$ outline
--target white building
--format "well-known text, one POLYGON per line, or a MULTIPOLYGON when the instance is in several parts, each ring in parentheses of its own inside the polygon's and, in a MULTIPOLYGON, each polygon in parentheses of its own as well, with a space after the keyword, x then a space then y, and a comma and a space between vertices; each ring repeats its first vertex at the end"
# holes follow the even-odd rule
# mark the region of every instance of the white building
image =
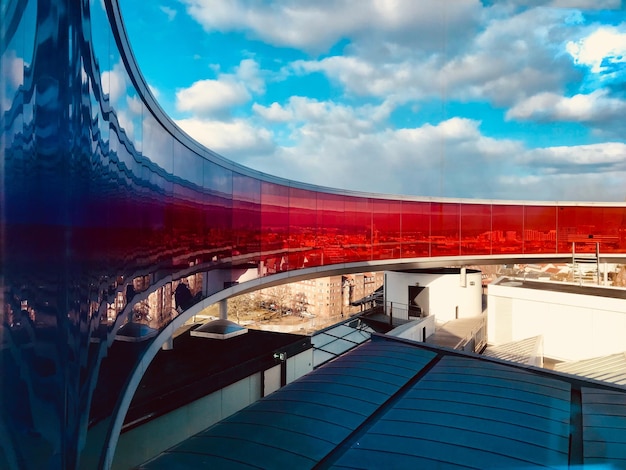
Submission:
POLYGON ((437 323, 444 323, 452 320, 477 316, 482 313, 482 296, 481 271, 463 268, 436 268, 434 269, 421 269, 402 271, 389 271, 385 273, 385 297, 386 313, 398 318, 406 319, 412 317, 435 315, 437 323))
POLYGON ((522 340, 539 335, 543 335, 543 348, 545 357, 557 360, 569 361, 585 359, 618 353, 626 350, 626 289, 584 286, 550 282, 513 280, 508 278, 501 278, 488 286, 488 343, 497 345, 522 340))

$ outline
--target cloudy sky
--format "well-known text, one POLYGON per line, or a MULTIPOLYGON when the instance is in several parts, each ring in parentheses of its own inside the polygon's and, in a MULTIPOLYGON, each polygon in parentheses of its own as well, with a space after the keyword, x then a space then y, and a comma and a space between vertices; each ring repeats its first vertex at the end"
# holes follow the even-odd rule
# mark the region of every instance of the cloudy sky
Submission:
POLYGON ((130 40, 139 64, 158 101, 181 128, 202 143, 226 157, 263 172, 324 186, 393 194, 499 199, 626 201, 626 13, 619 0, 285 0, 160 0, 152 2, 120 0, 130 40))

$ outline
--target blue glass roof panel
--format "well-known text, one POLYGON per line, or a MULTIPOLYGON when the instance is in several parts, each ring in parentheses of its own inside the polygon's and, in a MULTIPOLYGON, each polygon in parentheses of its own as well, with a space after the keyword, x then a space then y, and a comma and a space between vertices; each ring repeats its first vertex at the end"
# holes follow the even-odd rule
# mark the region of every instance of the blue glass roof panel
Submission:
MULTIPOLYGON (((373 466, 365 468, 471 468, 477 469, 498 468, 526 468, 536 466, 534 455, 522 455, 518 458, 507 453, 507 448, 493 446, 494 451, 475 446, 474 443, 454 440, 447 441, 438 437, 431 439, 427 437, 393 436, 371 432, 364 436, 337 460, 337 466, 344 466, 356 468, 364 468, 364 463, 377 462, 388 462, 381 467, 373 466), (396 461, 410 461, 414 467, 406 467, 402 465, 396 465, 396 461)), ((567 456, 557 456, 552 461, 551 465, 567 466, 567 456)))
POLYGON ((351 428, 340 423, 331 422, 309 417, 297 415, 293 413, 288 414, 269 410, 260 410, 248 408, 240 412, 225 419, 223 422, 256 424, 261 423, 280 429, 289 430, 297 429, 300 433, 317 437, 322 437, 326 440, 334 442, 339 442, 351 428))
POLYGON ((271 446, 266 443, 261 443, 245 439, 246 436, 225 437, 219 434, 223 426, 219 424, 212 427, 212 432, 192 437, 171 449, 171 453, 201 454, 220 457, 226 455, 232 460, 251 466, 258 466, 261 461, 261 468, 310 468, 314 463, 313 459, 291 451, 290 447, 278 442, 271 446))
POLYGON ((583 422, 583 446, 584 460, 586 464, 601 463, 608 465, 613 465, 618 468, 626 468, 626 398, 624 393, 615 391, 584 388, 581 391, 583 422))
POLYGON ((229 458, 231 454, 218 455, 214 455, 180 452, 168 452, 162 454, 157 458, 138 466, 140 470, 184 470, 206 468, 218 468, 221 470, 231 470, 262 469, 259 466, 247 464, 243 462, 229 458))
POLYGON ((352 352, 351 356, 363 358, 344 365, 344 356, 336 358, 329 373, 323 367, 288 385, 170 450, 176 452, 237 456, 235 460, 265 468, 307 468, 333 450, 429 362, 437 355, 432 352, 404 346, 399 349, 395 343, 384 341, 366 342, 352 352), (386 367, 372 367, 368 359, 377 357, 396 372, 390 382, 386 377, 386 367), (409 350, 403 353, 402 348, 409 350))
POLYGON ((370 387, 355 385, 354 386, 343 383, 332 383, 331 381, 317 382, 318 381, 305 383, 299 382, 297 386, 293 387, 293 390, 297 390, 306 393, 322 393, 330 395, 335 395, 339 397, 357 398, 365 403, 378 406, 382 403, 389 397, 389 393, 382 393, 370 387), (318 390, 323 390, 323 392, 318 392, 318 390))
POLYGON ((479 466, 480 461, 508 467, 515 465, 567 465, 569 456, 570 385, 558 380, 540 377, 534 388, 529 372, 495 363, 460 357, 445 356, 380 418, 358 442, 361 449, 369 436, 373 435, 371 450, 389 453, 390 445, 395 446, 398 454, 411 454, 425 442, 419 455, 436 460, 445 455, 447 464, 460 465, 469 463, 479 466), (491 397, 494 391, 501 394, 496 407, 491 397), (542 404, 540 412, 537 408, 537 402, 542 404), (445 450, 451 445, 455 450, 445 450))

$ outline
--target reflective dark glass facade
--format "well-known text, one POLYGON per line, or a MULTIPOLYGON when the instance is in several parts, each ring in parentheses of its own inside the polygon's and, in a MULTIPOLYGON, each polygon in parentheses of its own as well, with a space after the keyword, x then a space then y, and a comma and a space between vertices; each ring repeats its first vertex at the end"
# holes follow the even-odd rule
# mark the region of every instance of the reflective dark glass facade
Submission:
POLYGON ((238 270, 256 267, 260 276, 307 268, 355 262, 441 257, 570 253, 574 242, 580 251, 594 250, 597 241, 603 254, 626 252, 626 206, 622 204, 590 205, 427 200, 351 193, 283 180, 245 169, 205 149, 184 135, 162 112, 149 93, 128 46, 116 1, 6 1, 2 7, 2 159, 0 189, 2 296, 0 403, 0 468, 73 468, 102 464, 112 416, 120 409, 119 396, 145 348, 145 342, 123 347, 114 338, 124 324, 132 321, 160 331, 186 307, 174 294, 184 278, 197 301, 235 282, 238 270))

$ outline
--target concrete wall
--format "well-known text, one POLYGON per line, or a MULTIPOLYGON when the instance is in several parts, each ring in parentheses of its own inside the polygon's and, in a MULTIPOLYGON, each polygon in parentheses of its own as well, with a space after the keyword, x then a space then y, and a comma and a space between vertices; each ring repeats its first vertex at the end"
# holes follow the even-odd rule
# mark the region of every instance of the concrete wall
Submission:
POLYGON ((261 381, 260 372, 233 384, 164 415, 122 434, 119 439, 112 468, 117 469, 124 469, 133 468, 160 453, 236 412, 261 398, 261 381))
MULTIPOLYGON (((254 374, 222 389, 128 431, 120 435, 112 468, 121 470, 135 467, 173 446, 240 410, 280 388, 282 364, 278 364, 268 370, 254 374), (263 382, 260 374, 264 374, 263 382)), ((311 348, 287 359, 286 368, 286 378, 289 383, 313 370, 313 349, 311 348)))
POLYGON ((472 317, 482 313, 482 281, 480 272, 467 272, 465 279, 462 279, 461 272, 442 274, 386 271, 385 290, 387 309, 390 302, 394 303, 393 317, 408 319, 407 305, 408 301, 408 285, 417 285, 428 287, 418 296, 418 302, 426 314, 436 316, 438 322, 444 322, 456 319, 458 310, 458 318, 472 317))
POLYGON ((579 360, 607 355, 626 351, 626 300, 596 296, 547 291, 493 284, 488 289, 488 341, 492 344, 500 344, 524 339, 538 335, 544 335, 544 356, 560 360, 579 360))
POLYGON ((289 383, 306 374, 313 370, 313 347, 294 356, 288 358, 287 363, 286 382, 289 383))
POLYGON ((423 342, 427 338, 435 332, 435 315, 430 315, 430 316, 404 324, 388 332, 387 335, 419 342, 423 342), (424 327, 426 330, 426 335, 424 339, 424 327))

